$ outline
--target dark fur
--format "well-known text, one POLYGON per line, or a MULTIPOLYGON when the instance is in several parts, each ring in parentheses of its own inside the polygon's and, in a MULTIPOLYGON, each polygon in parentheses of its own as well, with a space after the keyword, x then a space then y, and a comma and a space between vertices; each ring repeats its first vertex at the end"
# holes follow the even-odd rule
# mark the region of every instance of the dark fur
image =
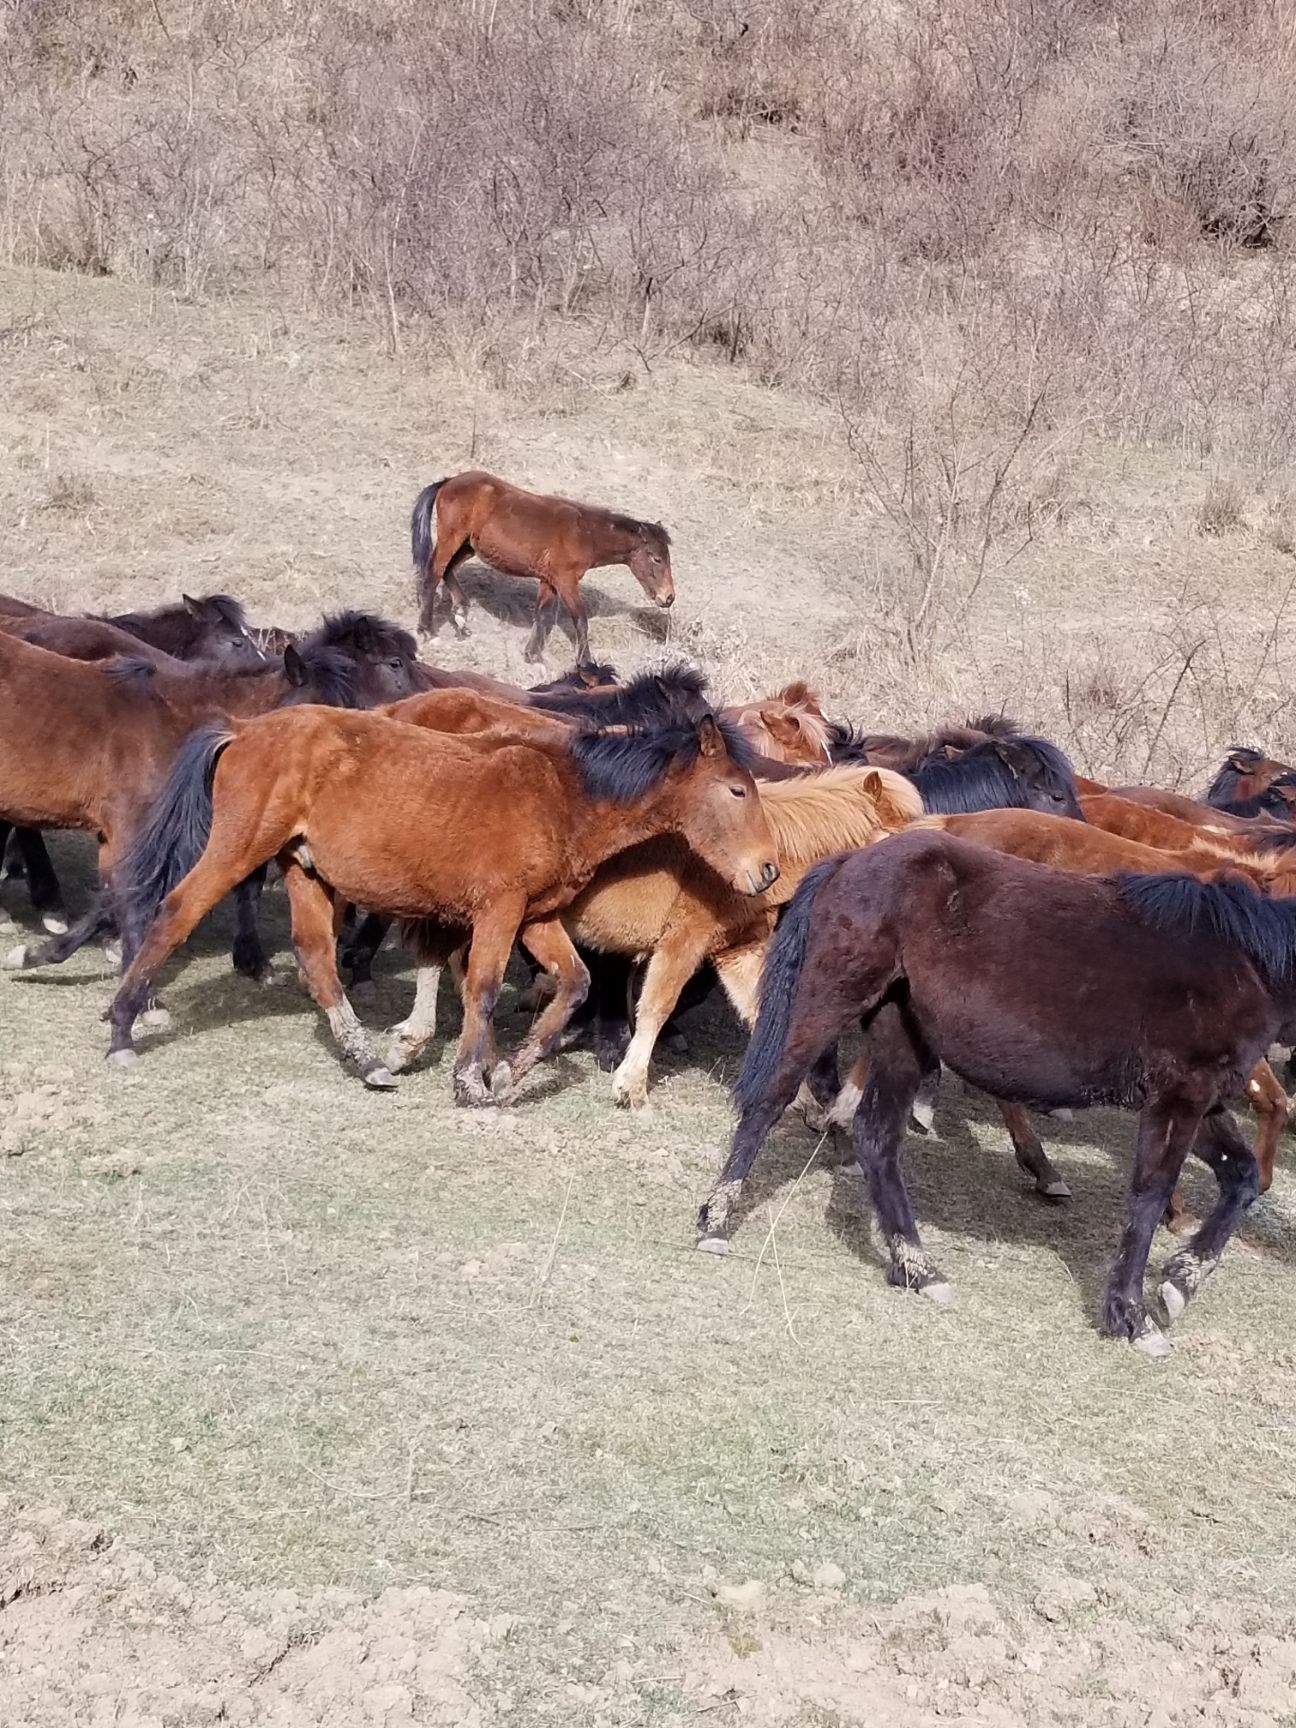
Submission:
POLYGON ((416 500, 411 517, 411 545, 412 561, 421 578, 432 560, 434 543, 433 516, 436 496, 448 477, 444 477, 422 489, 416 500))
POLYGON ((532 694, 549 694, 570 692, 583 693, 596 686, 616 686, 622 683, 619 673, 611 664, 587 661, 557 678, 530 688, 532 694))
POLYGON ((930 814, 956 814, 992 808, 1029 808, 1085 820, 1078 799, 1074 773, 1065 755, 1048 740, 1014 735, 981 742, 952 757, 933 755, 908 775, 922 795, 925 810, 930 814))
POLYGON ((164 899, 200 859, 210 834, 213 808, 212 784, 218 757, 232 734, 219 724, 197 728, 182 744, 160 793, 121 857, 113 876, 127 961, 138 945, 138 939, 164 899))
POLYGON ((638 519, 619 513, 608 511, 607 518, 615 528, 624 533, 637 536, 656 543, 664 552, 668 552, 671 545, 670 536, 663 525, 638 519))
MULTIPOLYGON (((630 805, 642 799, 672 768, 686 768, 696 761, 702 744, 698 724, 675 721, 654 727, 636 727, 627 731, 575 730, 569 750, 579 769, 584 789, 591 798, 630 805)), ((750 772, 756 757, 739 729, 713 716, 714 723, 735 763, 750 772)))
POLYGON ((1244 817, 1271 816, 1287 825, 1292 821, 1293 811, 1290 799, 1283 792, 1296 792, 1296 771, 1289 771, 1278 776, 1263 791, 1245 798, 1214 797, 1208 800, 1213 807, 1227 814, 1244 817))
POLYGON ((95 615, 149 644, 182 660, 201 655, 212 625, 223 627, 231 636, 242 637, 249 634, 242 605, 230 595, 215 594, 198 598, 192 603, 201 616, 184 603, 150 612, 130 612, 119 615, 95 615))
POLYGON ((298 646, 304 657, 308 648, 315 646, 340 649, 345 652, 372 657, 388 656, 405 661, 412 669, 417 659, 417 647, 413 635, 406 629, 378 615, 360 610, 351 609, 326 617, 322 625, 303 640, 298 646))
POLYGON ((678 662, 657 671, 643 671, 615 690, 596 691, 584 689, 537 692, 532 696, 532 706, 596 726, 622 725, 647 726, 666 724, 683 725, 699 719, 710 710, 707 698, 707 678, 701 671, 678 662))
POLYGON ((832 762, 886 766, 908 774, 933 757, 964 751, 989 739, 1019 737, 1019 723, 1008 716, 992 714, 971 718, 963 722, 946 722, 928 733, 909 738, 900 735, 872 734, 848 723, 832 722, 829 726, 829 750, 832 762))
POLYGON ((770 1083, 786 1043, 797 983, 803 968, 812 925, 815 901, 820 888, 839 870, 845 854, 823 860, 807 872, 784 911, 768 947, 761 971, 760 1010, 732 1095, 740 1111, 748 1109, 770 1083))
POLYGON ((1239 798, 1241 783, 1262 770, 1267 763, 1280 770, 1277 779, 1284 780, 1296 771, 1287 765, 1274 762, 1258 750, 1242 747, 1232 747, 1206 794, 1205 801, 1215 807, 1228 810, 1234 814, 1248 814, 1252 812, 1234 808, 1239 798))
POLYGON ((1296 899, 1274 899, 1261 895, 1247 882, 1237 877, 1211 882, 1181 874, 1147 875, 1125 873, 1117 877, 1122 897, 1138 917, 1156 930, 1189 938, 1206 935, 1245 953, 1265 981, 1274 990, 1288 987, 1296 974, 1296 899))

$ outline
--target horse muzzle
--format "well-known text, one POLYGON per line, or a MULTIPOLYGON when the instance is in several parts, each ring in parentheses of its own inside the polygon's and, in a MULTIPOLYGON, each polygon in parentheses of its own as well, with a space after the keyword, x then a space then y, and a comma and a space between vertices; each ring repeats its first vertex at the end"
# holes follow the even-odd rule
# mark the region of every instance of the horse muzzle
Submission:
POLYGON ((751 896, 757 895, 772 886, 781 873, 777 862, 770 860, 765 860, 756 872, 749 869, 744 872, 745 882, 737 884, 741 891, 751 896))
POLYGON ((656 604, 662 609, 668 609, 673 606, 675 599, 675 595, 673 592, 665 596, 657 597, 656 604))

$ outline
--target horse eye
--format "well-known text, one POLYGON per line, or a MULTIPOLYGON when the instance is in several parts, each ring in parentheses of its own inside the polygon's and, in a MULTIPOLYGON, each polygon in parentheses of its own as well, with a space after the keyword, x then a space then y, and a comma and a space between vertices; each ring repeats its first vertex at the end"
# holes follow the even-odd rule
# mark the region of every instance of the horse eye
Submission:
POLYGON ((732 795, 737 798, 745 798, 747 795, 746 788, 739 786, 731 786, 730 789, 732 795))
POLYGON ((398 658, 392 658, 388 663, 391 670, 398 671, 403 670, 403 662, 398 658))

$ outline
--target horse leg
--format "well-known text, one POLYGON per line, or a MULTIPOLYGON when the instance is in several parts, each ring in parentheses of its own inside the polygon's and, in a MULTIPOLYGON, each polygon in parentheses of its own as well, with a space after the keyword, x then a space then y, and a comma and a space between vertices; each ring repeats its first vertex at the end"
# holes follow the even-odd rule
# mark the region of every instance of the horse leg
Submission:
POLYGON ((1164 1264, 1160 1293, 1170 1324, 1181 1316, 1188 1301, 1215 1268, 1242 1213, 1251 1206, 1261 1190, 1261 1173, 1257 1158, 1247 1146, 1234 1118, 1221 1106, 1217 1106, 1204 1118, 1192 1151, 1213 1169, 1219 1191, 1216 1205, 1190 1241, 1164 1264))
MULTIPOLYGON (((840 1086, 825 1118, 825 1125, 849 1133, 866 1084, 868 1069, 868 1052, 863 1049, 857 1057, 846 1082, 840 1086)), ((920 1083, 911 1108, 911 1119, 925 1134, 933 1132, 935 1099, 940 1083, 941 1070, 939 1062, 933 1062, 920 1083)))
MULTIPOLYGON (((624 1060, 631 1038, 631 1015, 630 1000, 634 967, 628 957, 617 954, 599 953, 585 960, 590 973, 591 989, 589 1004, 592 1008, 594 1055, 600 1071, 610 1073, 624 1060)), ((579 1019, 585 1005, 572 1018, 579 1019)))
POLYGON ((1281 1135, 1288 1119, 1289 1100, 1268 1061, 1262 1059, 1256 1066, 1249 1079, 1247 1091, 1258 1120, 1254 1151, 1259 1170, 1259 1193, 1266 1193, 1272 1185, 1275 1158, 1281 1135))
POLYGON ((457 574, 458 568, 472 555, 471 543, 463 543, 448 561, 445 567, 443 578, 451 603, 452 623, 460 640, 470 635, 467 624, 468 600, 457 574))
POLYGON ((1025 1106, 997 1098, 996 1103, 1011 1140, 1017 1165, 1032 1178, 1038 1193, 1053 1199, 1071 1198, 1070 1188, 1047 1157, 1025 1106))
POLYGON ((267 874, 267 866, 263 864, 237 886, 234 892, 236 925, 232 949, 232 966, 237 973, 258 982, 268 982, 272 976, 260 939, 258 924, 259 905, 267 874))
POLYGON ((902 1148, 913 1102, 925 1073, 931 1068, 930 1057, 897 1003, 887 1003, 878 1011, 869 1028, 866 1044, 869 1058, 867 1076, 853 1122, 854 1152, 867 1180, 875 1216, 889 1254, 888 1282, 903 1288, 919 1290, 933 1300, 948 1305, 954 1301, 954 1289, 927 1256, 920 1240, 902 1170, 902 1148))
POLYGON ((38 830, 18 826, 14 832, 14 842, 23 863, 31 903, 45 930, 54 935, 67 934, 69 925, 60 885, 42 835, 38 830))
MULTIPOLYGON (((672 946, 668 941, 656 947, 650 958, 636 1007, 634 1031, 626 1055, 612 1077, 613 1099, 620 1105, 640 1110, 647 1106, 647 1085, 650 1062, 660 1031, 674 1008, 684 985, 696 969, 700 957, 695 944, 672 946)), ((749 1026, 754 1019, 755 1003, 752 999, 744 1016, 749 1026)), ((759 976, 759 957, 757 963, 757 983, 759 976)))
POLYGON ((465 545, 468 536, 447 534, 443 541, 439 527, 433 558, 426 573, 421 600, 418 627, 420 633, 433 637, 436 633, 435 610, 436 594, 451 560, 465 545))
POLYGON ((520 933, 522 943, 553 979, 555 984, 554 996, 540 1014, 513 1060, 511 1080, 514 1085, 540 1060, 555 1048, 571 1015, 584 1000, 589 988, 589 972, 576 950, 558 916, 531 921, 520 933))
MULTIPOLYGON (((484 1067, 492 1049, 493 1015, 509 960, 526 907, 526 896, 516 892, 484 908, 474 923, 463 991, 463 1027, 453 1070, 454 1101, 461 1104, 486 1105, 494 1102, 490 1086, 494 1064, 488 1077, 484 1067)), ((507 1074, 500 1083, 507 1084, 507 1074)))
MULTIPOLYGON (((1148 1356, 1167 1355, 1169 1346, 1161 1331, 1146 1312, 1143 1283, 1152 1237, 1176 1187, 1182 1167, 1203 1116, 1201 1110, 1183 1099, 1161 1099, 1147 1106, 1140 1117, 1135 1158, 1130 1183, 1126 1222, 1105 1292, 1100 1321, 1101 1330, 1108 1336, 1127 1339, 1148 1356)), ((1254 1172, 1254 1161, 1243 1146, 1244 1153, 1254 1172)))
POLYGON ((585 606, 580 594, 579 583, 585 571, 580 571, 574 577, 556 578, 555 585, 559 598, 572 620, 575 629, 577 653, 576 662, 578 667, 590 661, 588 634, 588 617, 585 606))
POLYGON ((540 579, 532 632, 524 648, 524 660, 530 663, 540 662, 543 658, 546 641, 551 630, 556 612, 556 595, 554 587, 547 579, 540 579))
POLYGON ((294 855, 283 854, 280 860, 290 904, 292 941, 300 975, 310 995, 326 1015, 331 1032, 342 1053, 359 1068, 365 1084, 373 1089, 392 1089, 397 1082, 377 1054, 343 991, 336 967, 336 931, 341 912, 331 889, 318 877, 302 868, 294 855))
POLYGON ((392 926, 393 919, 370 911, 346 941, 341 954, 341 962, 350 974, 350 983, 353 990, 372 983, 372 963, 392 926))

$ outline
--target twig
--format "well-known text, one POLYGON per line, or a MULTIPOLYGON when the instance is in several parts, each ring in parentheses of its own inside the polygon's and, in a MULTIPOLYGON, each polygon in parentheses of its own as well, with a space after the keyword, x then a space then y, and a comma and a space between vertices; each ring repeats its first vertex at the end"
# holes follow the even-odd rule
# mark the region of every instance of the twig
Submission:
POLYGON ((541 1301, 551 1275, 570 1195, 574 1182, 574 1170, 569 1176, 558 1220, 548 1254, 537 1284, 537 1288, 533 1296, 531 1305, 536 1307, 541 1301))
MULTIPOLYGON (((772 1214, 768 1231, 754 1267, 752 1282, 744 1312, 750 1308, 754 1299, 756 1283, 767 1249, 773 1244, 774 1232, 784 1212, 829 1136, 829 1131, 825 1131, 815 1145, 802 1169, 791 1185, 776 1215, 772 1214)), ((784 1308, 790 1334, 795 1338, 786 1298, 786 1292, 775 1246, 774 1255, 783 1297, 784 1308)))

